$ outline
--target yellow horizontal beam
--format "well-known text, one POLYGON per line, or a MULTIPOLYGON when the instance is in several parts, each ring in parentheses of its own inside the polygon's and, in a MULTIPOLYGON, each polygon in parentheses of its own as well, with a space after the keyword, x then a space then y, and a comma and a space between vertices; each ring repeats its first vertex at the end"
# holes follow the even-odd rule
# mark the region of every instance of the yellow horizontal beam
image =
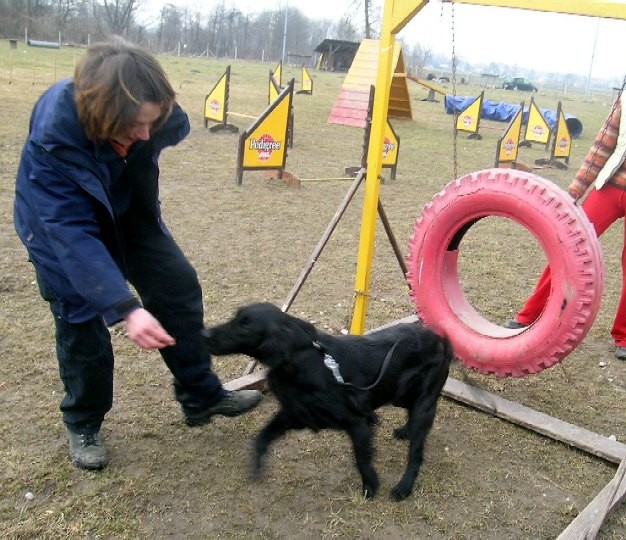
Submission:
POLYGON ((445 0, 447 3, 451 1, 458 4, 467 4, 514 8, 538 11, 588 16, 605 18, 622 19, 626 19, 626 4, 624 1, 612 0, 544 0, 540 1, 534 0, 445 0))

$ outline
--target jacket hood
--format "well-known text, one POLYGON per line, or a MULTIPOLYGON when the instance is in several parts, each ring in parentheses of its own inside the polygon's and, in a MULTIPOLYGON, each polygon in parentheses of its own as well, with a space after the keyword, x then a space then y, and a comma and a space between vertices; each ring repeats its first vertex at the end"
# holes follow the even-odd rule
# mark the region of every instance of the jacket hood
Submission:
MULTIPOLYGON (((94 152, 105 160, 111 149, 107 142, 98 146, 87 138, 79 120, 74 94, 74 85, 72 79, 64 79, 50 87, 39 99, 33 110, 30 122, 30 141, 52 152, 61 148, 71 148, 83 152, 94 152)), ((172 113, 160 130, 152 135, 151 139, 157 153, 167 146, 176 145, 188 135, 190 128, 186 115, 176 103, 172 113)), ((143 144, 142 140, 134 144, 143 144)))
POLYGON ((34 107, 30 122, 30 140, 37 145, 43 146, 46 150, 51 151, 60 146, 69 146, 86 150, 93 150, 93 144, 87 138, 80 124, 74 97, 74 86, 71 79, 65 79, 50 87, 40 98, 34 107))

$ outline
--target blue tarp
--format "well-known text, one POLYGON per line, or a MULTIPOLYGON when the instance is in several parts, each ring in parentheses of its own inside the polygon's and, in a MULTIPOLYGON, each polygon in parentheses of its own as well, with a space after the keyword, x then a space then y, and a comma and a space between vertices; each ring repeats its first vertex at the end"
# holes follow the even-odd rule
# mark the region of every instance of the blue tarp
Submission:
MULTIPOLYGON (((481 112, 481 117, 490 120, 505 122, 510 122, 520 109, 520 103, 513 104, 488 100, 483 100, 481 112)), ((446 95, 444 102, 445 109, 448 114, 458 113, 462 111, 477 99, 476 96, 464 97, 446 95)), ((577 118, 572 115, 564 113, 565 119, 571 138, 576 138, 581 137, 583 130, 583 125, 577 118)), ((546 121, 551 128, 555 128, 557 121, 557 112, 551 109, 539 108, 546 121)), ((528 107, 523 110, 523 122, 526 122, 528 117, 528 107)))

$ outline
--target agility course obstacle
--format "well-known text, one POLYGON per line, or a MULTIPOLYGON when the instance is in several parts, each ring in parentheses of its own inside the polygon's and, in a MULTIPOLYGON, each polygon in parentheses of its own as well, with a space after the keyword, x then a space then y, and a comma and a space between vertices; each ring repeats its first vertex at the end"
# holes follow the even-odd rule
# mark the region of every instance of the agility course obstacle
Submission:
POLYGON ((431 81, 415 77, 407 73, 407 79, 411 80, 423 86, 429 90, 428 95, 423 101, 434 102, 438 102, 435 98, 435 93, 444 96, 446 95, 446 91, 442 88, 431 81))
POLYGON ((552 133, 552 129, 539 109, 535 102, 534 98, 532 96, 527 114, 526 127, 523 140, 520 144, 525 145, 529 145, 534 142, 541 144, 547 147, 549 141, 552 133))
MULTIPOLYGON (((487 120, 503 122, 510 122, 517 112, 519 105, 516 103, 499 102, 490 100, 483 100, 481 108, 481 117, 487 120)), ((470 96, 458 96, 446 95, 444 103, 447 114, 454 114, 466 109, 468 105, 474 101, 476 97, 470 96)), ((583 131, 583 124, 578 118, 571 114, 564 114, 565 121, 572 138, 577 138, 581 136, 583 131)), ((550 128, 555 128, 557 121, 557 114, 555 110, 544 108, 537 108, 550 128)), ((527 109, 522 112, 524 116, 523 121, 526 122, 529 112, 527 109)))
MULTIPOLYGON (((395 35, 427 4, 429 0, 386 0, 384 9, 375 86, 377 90, 374 102, 371 135, 368 150, 368 167, 365 179, 365 197, 363 209, 359 250, 355 280, 355 299, 351 330, 355 334, 364 334, 364 322, 368 303, 375 234, 376 217, 379 201, 382 158, 380 151, 384 138, 384 128, 390 106, 390 83, 394 70, 395 35)), ((593 540, 610 510, 622 501, 626 492, 626 485, 624 481, 626 465, 626 447, 621 445, 619 458, 621 462, 619 470, 613 480, 589 507, 589 513, 586 508, 559 537, 560 540, 581 539, 593 540)), ((542 11, 614 18, 626 20, 626 4, 614 2, 575 0, 566 3, 559 0, 546 0, 540 3, 531 3, 526 0, 455 0, 454 3, 461 3, 513 7, 542 11)), ((515 121, 509 125, 518 130, 517 136, 518 142, 522 124, 521 111, 516 111, 515 121)), ((537 424, 547 422, 543 419, 532 421, 525 427, 538 428, 537 424)), ((512 178, 511 183, 518 183, 517 179, 512 178)), ((535 330, 531 327, 526 331, 531 333, 535 330)), ((500 169, 495 169, 496 176, 500 169)))
POLYGON ((276 78, 275 73, 270 70, 269 74, 268 83, 268 105, 274 102, 278 97, 282 89, 280 84, 276 78))
POLYGON ((225 72, 205 99, 204 112, 204 124, 206 129, 210 120, 217 123, 208 129, 213 132, 226 131, 233 133, 238 132, 238 128, 228 122, 228 108, 231 66, 228 65, 225 72))
POLYGON ((571 152, 572 140, 562 108, 561 102, 559 100, 557 110, 557 121, 556 128, 553 132, 553 136, 552 143, 550 147, 550 156, 547 158, 540 158, 535 160, 535 164, 543 166, 551 166, 563 169, 567 169, 569 161, 569 157, 571 152))
MULTIPOLYGON (((331 110, 327 122, 364 128, 366 124, 370 87, 376 83, 376 72, 378 64, 379 50, 379 40, 365 39, 361 43, 353 62, 344 81, 338 97, 331 110)), ((403 118, 412 119, 410 96, 408 90, 405 63, 401 45, 397 43, 393 50, 393 60, 394 70, 389 93, 390 97, 388 101, 388 116, 394 118, 403 118)))
POLYGON ((480 124, 482 105, 484 98, 484 90, 474 101, 467 105, 465 109, 458 114, 455 126, 456 132, 462 131, 469 133, 468 139, 482 139, 482 136, 478 132, 480 124))
MULTIPOLYGON (((205 97, 204 110, 204 124, 207 128, 209 120, 217 123, 208 129, 212 132, 227 131, 230 133, 236 133, 240 130, 238 127, 228 123, 228 115, 251 119, 256 119, 257 116, 241 113, 231 112, 229 108, 230 74, 231 66, 229 65, 225 72, 208 95, 205 97)), ((281 89, 275 77, 276 70, 270 71, 269 76, 268 105, 271 105, 279 96, 281 89)), ((289 117, 290 125, 288 139, 288 147, 293 148, 293 128, 294 116, 292 111, 289 117)))
POLYGON ((309 72, 305 66, 302 66, 301 79, 301 89, 296 92, 296 94, 311 95, 313 94, 313 80, 309 72))
POLYGON ((519 151, 523 114, 523 101, 517 112, 508 125, 503 134, 499 139, 497 143, 495 167, 508 167, 515 168, 517 163, 517 159, 519 151))
MULTIPOLYGON (((382 169, 387 168, 391 169, 390 178, 395 180, 396 176, 398 159, 399 155, 400 139, 387 118, 382 153, 382 169)), ((367 170, 367 152, 369 145, 371 130, 371 123, 373 111, 373 106, 375 90, 374 86, 371 86, 364 137, 363 148, 361 160, 361 166, 357 168, 347 167, 346 174, 355 174, 362 170, 367 170)))
POLYGON ((282 172, 285 168, 290 127, 293 125, 291 121, 294 84, 293 78, 278 96, 249 128, 242 132, 239 138, 236 181, 239 186, 243 181, 243 171, 248 170, 277 170, 279 178, 283 177, 282 172))
POLYGON ((271 71, 271 75, 270 78, 274 78, 278 88, 282 90, 282 72, 283 70, 282 61, 280 61, 275 68, 271 71))

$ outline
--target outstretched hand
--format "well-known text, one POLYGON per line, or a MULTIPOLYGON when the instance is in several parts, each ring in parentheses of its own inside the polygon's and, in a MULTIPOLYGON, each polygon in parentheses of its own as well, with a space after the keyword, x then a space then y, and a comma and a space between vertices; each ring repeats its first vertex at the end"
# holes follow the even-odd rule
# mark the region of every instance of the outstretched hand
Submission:
POLYGON ((166 331, 157 320, 156 318, 143 308, 139 308, 134 310, 125 317, 127 328, 127 334, 130 340, 139 346, 145 349, 161 349, 175 344, 175 340, 166 331))

